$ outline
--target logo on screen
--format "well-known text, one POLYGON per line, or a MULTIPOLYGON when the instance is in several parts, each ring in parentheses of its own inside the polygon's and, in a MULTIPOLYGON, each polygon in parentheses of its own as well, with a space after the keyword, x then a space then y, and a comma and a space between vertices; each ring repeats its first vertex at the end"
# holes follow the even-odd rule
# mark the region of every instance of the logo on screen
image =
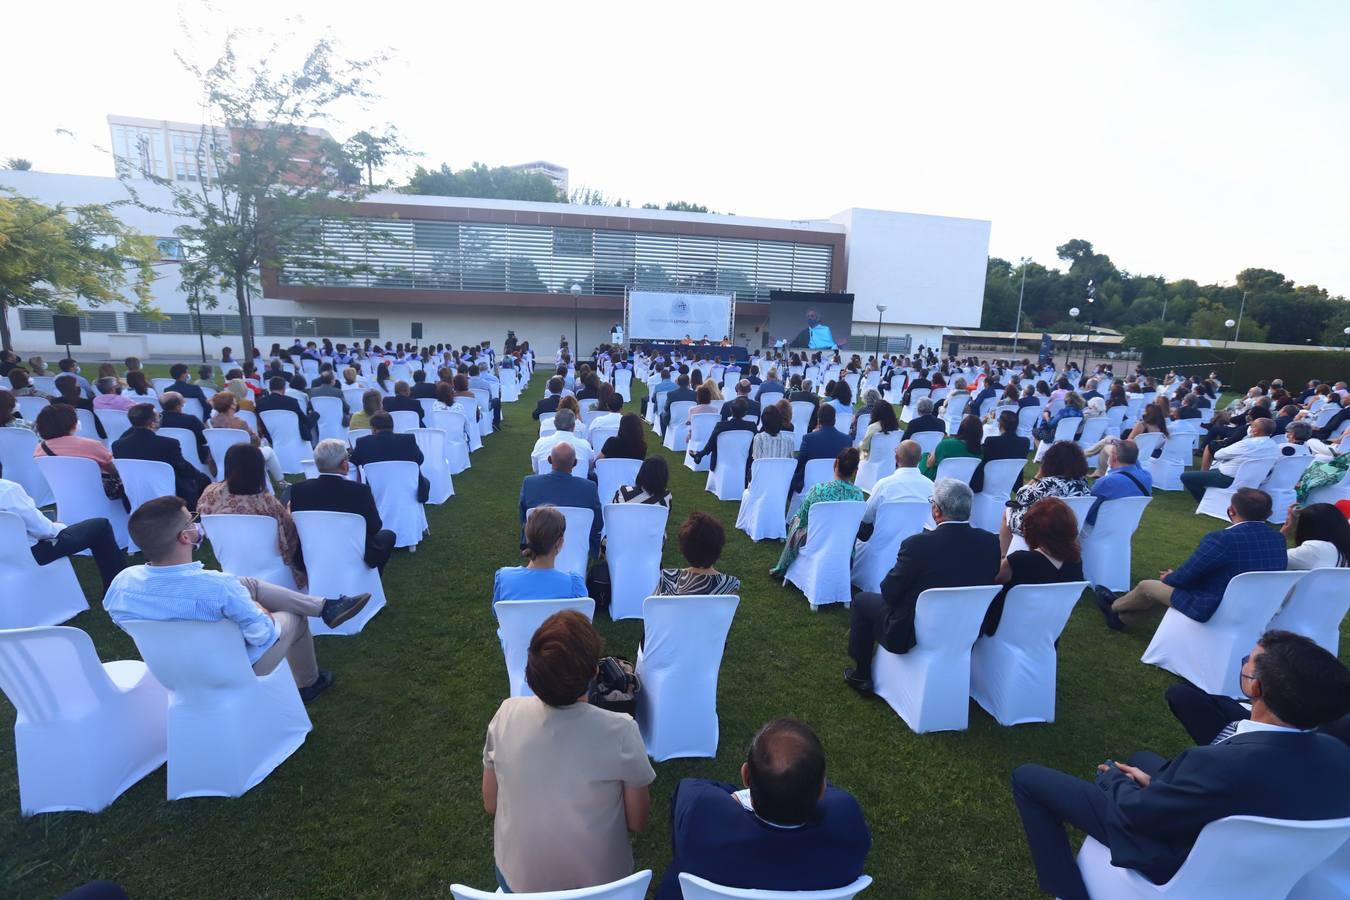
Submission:
POLYGON ((688 301, 682 298, 676 298, 672 304, 672 318, 678 321, 686 320, 689 316, 690 312, 690 307, 688 301))

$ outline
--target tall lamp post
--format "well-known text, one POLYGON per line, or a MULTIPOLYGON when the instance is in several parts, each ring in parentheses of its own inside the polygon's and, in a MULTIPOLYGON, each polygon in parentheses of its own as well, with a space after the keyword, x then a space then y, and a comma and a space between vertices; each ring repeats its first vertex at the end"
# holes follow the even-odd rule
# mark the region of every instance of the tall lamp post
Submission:
POLYGON ((579 342, 579 298, 582 292, 582 288, 579 282, 575 282, 571 285, 570 292, 574 301, 574 342, 572 350, 574 361, 580 359, 579 342))
POLYGON ((882 316, 888 307, 886 304, 877 304, 876 307, 878 314, 878 318, 877 339, 875 351, 878 368, 880 370, 881 362, 881 340, 882 316))
POLYGON ((1343 329, 1343 334, 1346 336, 1345 343, 1343 346, 1343 350, 1350 349, 1350 326, 1348 326, 1343 329))
POLYGON ((1020 261, 1022 266, 1021 281, 1013 342, 1013 356, 1017 356, 1020 337, 1020 322, 1022 313, 1025 288, 1027 267, 1031 259, 1028 257, 1021 257, 1020 261))
MULTIPOLYGON (((1225 321, 1225 325, 1226 329, 1234 329, 1237 324, 1235 320, 1231 318, 1225 321)), ((1229 343, 1228 337, 1226 334, 1224 347, 1227 348, 1229 343)))
POLYGON ((1086 299, 1087 305, 1087 313, 1085 321, 1085 346, 1083 370, 1085 374, 1089 366, 1089 361, 1092 319, 1092 312, 1096 289, 1093 280, 1089 279, 1087 287, 1087 294, 1086 299))
MULTIPOLYGON (((1072 357, 1072 339, 1073 333, 1071 329, 1069 336, 1069 344, 1068 351, 1066 354, 1066 369, 1072 357)), ((1069 315, 1075 322, 1080 313, 1079 307, 1072 307, 1069 311, 1069 315)))

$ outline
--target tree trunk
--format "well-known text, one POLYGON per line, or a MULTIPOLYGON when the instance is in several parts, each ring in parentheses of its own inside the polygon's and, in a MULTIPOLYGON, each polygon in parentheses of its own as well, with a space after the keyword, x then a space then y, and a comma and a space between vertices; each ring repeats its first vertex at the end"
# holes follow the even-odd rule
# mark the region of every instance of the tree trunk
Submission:
POLYGON ((241 338, 243 345, 243 360, 252 362, 253 358, 254 341, 253 326, 251 319, 251 309, 247 294, 247 273, 240 275, 236 273, 235 284, 236 299, 241 321, 241 338))
POLYGON ((0 349, 8 351, 12 351, 12 338, 8 320, 9 305, 2 299, 0 299, 0 349))

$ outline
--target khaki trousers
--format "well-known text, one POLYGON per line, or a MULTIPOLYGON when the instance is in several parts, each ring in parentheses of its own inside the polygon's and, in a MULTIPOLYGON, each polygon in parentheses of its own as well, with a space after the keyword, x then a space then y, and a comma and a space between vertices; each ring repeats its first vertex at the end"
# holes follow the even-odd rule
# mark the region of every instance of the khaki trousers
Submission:
POLYGON ((252 599, 263 609, 271 613, 280 630, 279 638, 252 666, 256 674, 265 675, 273 671, 284 657, 288 662, 297 686, 303 688, 311 685, 317 680, 319 673, 312 637, 308 625, 308 617, 319 615, 323 607, 323 599, 301 593, 249 577, 240 577, 239 581, 249 592, 252 599))
POLYGON ((1156 579, 1147 579, 1138 583, 1134 589, 1117 598, 1112 605, 1112 610, 1126 619, 1140 615, 1156 606, 1170 607, 1174 588, 1156 579))

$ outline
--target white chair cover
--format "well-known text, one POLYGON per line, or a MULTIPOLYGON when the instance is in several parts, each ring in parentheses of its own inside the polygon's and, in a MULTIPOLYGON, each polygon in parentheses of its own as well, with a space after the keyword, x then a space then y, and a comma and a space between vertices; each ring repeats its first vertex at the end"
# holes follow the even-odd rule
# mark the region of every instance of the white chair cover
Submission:
POLYGON ((1151 461, 1153 452, 1166 441, 1166 436, 1158 432, 1152 432, 1139 434, 1134 440, 1138 449, 1139 464, 1151 470, 1151 461))
MULTIPOLYGON (((456 397, 453 405, 464 415, 469 441, 469 452, 475 452, 483 447, 482 438, 483 432, 477 418, 478 410, 476 398, 456 397)), ((544 424, 541 417, 541 432, 544 424)))
POLYGON ((268 676, 253 674, 238 625, 228 620, 209 622, 177 621, 129 621, 124 623, 155 678, 170 691, 168 722, 168 761, 167 794, 169 800, 200 796, 240 796, 264 779, 302 744, 311 727, 288 663, 284 659, 268 676))
POLYGON ((795 431, 802 434, 809 432, 811 419, 818 407, 808 401, 790 401, 792 413, 792 421, 795 431))
POLYGON ((812 612, 822 605, 836 603, 851 605, 850 574, 853 545, 866 505, 858 501, 817 502, 811 507, 805 543, 785 574, 784 582, 798 586, 806 596, 812 612))
POLYGON ((611 438, 617 437, 618 430, 618 426, 608 426, 606 427, 596 427, 592 428, 588 431, 587 438, 593 449, 597 454, 601 452, 606 441, 611 438))
POLYGON ((45 480, 51 487, 56 503, 58 521, 70 524, 93 518, 107 518, 112 526, 118 546, 124 549, 128 548, 127 513, 120 500, 108 500, 103 489, 99 465, 91 459, 75 457, 57 457, 40 456, 33 460, 45 480))
POLYGON ((26 428, 0 428, 0 468, 5 479, 18 483, 33 500, 38 507, 46 506, 55 502, 55 495, 35 463, 34 452, 38 447, 39 439, 35 433, 26 428))
POLYGON ((937 445, 945 436, 944 432, 934 431, 915 432, 910 438, 919 444, 922 454, 926 455, 933 452, 937 445))
POLYGON ((41 397, 25 396, 15 397, 18 409, 23 419, 31 423, 35 421, 41 411, 49 405, 49 401, 41 397))
POLYGON ((659 581, 665 531, 670 509, 658 504, 623 504, 605 503, 602 508, 607 538, 605 557, 611 581, 611 598, 610 613, 613 620, 642 617, 644 599, 655 592, 659 581))
POLYGON ((687 442, 684 463, 685 467, 698 472, 710 472, 710 458, 706 457, 700 462, 695 463, 692 458, 693 454, 701 450, 707 442, 708 438, 716 424, 720 421, 720 416, 716 413, 700 413, 690 418, 692 432, 687 442))
POLYGON ((643 460, 620 458, 597 459, 594 466, 598 487, 598 496, 601 504, 611 502, 619 487, 633 484, 643 460))
POLYGON ((873 666, 874 689, 916 733, 946 730, 965 730, 968 724, 972 648, 990 602, 1000 589, 999 585, 925 589, 918 598, 915 619, 917 645, 904 654, 895 654, 878 645, 873 666))
POLYGON ((799 891, 778 891, 730 888, 719 885, 685 872, 680 872, 679 881, 683 900, 724 900, 731 897, 740 900, 851 900, 872 884, 872 877, 864 875, 848 886, 829 890, 799 891))
POLYGON ((999 532, 1006 505, 1018 476, 1026 466, 1025 459, 1003 459, 988 461, 984 466, 982 490, 974 494, 970 521, 972 526, 995 533, 999 532))
POLYGON ((21 813, 25 816, 58 811, 100 812, 136 782, 163 764, 166 758, 168 694, 139 659, 101 663, 89 635, 74 627, 34 627, 0 631, 0 687, 17 710, 14 729, 21 813))
POLYGON ((242 429, 212 427, 205 429, 204 433, 212 458, 217 461, 216 474, 213 480, 220 481, 224 479, 224 460, 230 446, 237 444, 247 444, 252 442, 248 432, 242 429))
MULTIPOLYGON (((1263 900, 1295 896, 1290 893, 1300 879, 1320 866, 1347 843, 1350 833, 1350 819, 1315 821, 1291 821, 1248 816, 1231 816, 1207 824, 1201 831, 1184 864, 1166 885, 1156 885, 1135 871, 1111 864, 1110 849, 1089 836, 1083 843, 1077 861, 1090 897, 1114 900, 1148 900, 1152 898, 1182 898, 1221 897, 1227 900, 1263 900)), ((1312 894, 1320 900, 1343 894, 1312 894)))
POLYGON ((922 531, 931 514, 931 505, 924 500, 913 499, 883 502, 878 508, 871 537, 867 541, 858 543, 854 553, 850 581, 862 591, 879 592, 882 579, 896 564, 899 548, 905 539, 922 531))
MULTIPOLYGON (((1103 439, 1110 421, 1103 415, 1083 420, 1082 434, 1078 437, 1078 442, 1085 451, 1103 439)), ((1090 465, 1096 464, 1090 461, 1090 465)), ((1091 459, 1095 460, 1095 456, 1091 459)))
MULTIPOLYGON (((131 505, 133 514, 144 503, 161 497, 174 495, 175 481, 173 468, 164 462, 128 459, 118 459, 116 465, 123 484, 125 493, 131 505)), ((127 548, 133 553, 139 550, 130 540, 127 548)))
MULTIPOLYGON (((161 427, 157 430, 159 435, 172 438, 178 442, 184 459, 200 472, 209 476, 210 472, 209 468, 202 459, 195 435, 191 430, 183 428, 161 427)), ((218 462, 218 467, 223 469, 223 456, 218 462)))
POLYGON ((416 412, 408 410, 398 410, 390 413, 394 426, 394 432, 402 434, 410 433, 415 429, 419 427, 419 418, 416 412))
POLYGON ((490 403, 491 399, 491 393, 485 389, 475 388, 470 390, 476 400, 480 416, 478 423, 481 436, 485 437, 493 432, 492 416, 490 403))
POLYGON ((931 397, 931 389, 925 388, 915 388, 910 391, 910 398, 909 403, 905 408, 903 418, 908 423, 918 416, 917 405, 920 399, 931 397))
POLYGON ((1029 439, 1032 438, 1034 429, 1041 417, 1042 409, 1038 404, 1021 408, 1018 412, 1018 435, 1029 439))
POLYGON ((942 460, 939 464, 935 477, 935 481, 945 478, 952 478, 968 484, 981 460, 973 457, 952 457, 942 460))
POLYGON ((363 479, 371 488, 384 527, 393 531, 396 536, 395 547, 417 547, 428 528, 424 507, 417 499, 419 466, 413 461, 386 461, 367 464, 361 467, 363 479))
POLYGON ((889 433, 875 435, 870 443, 868 458, 860 462, 855 484, 869 494, 877 481, 892 474, 896 470, 895 451, 904 436, 902 430, 889 433))
POLYGON ((678 401, 669 406, 670 412, 669 427, 664 435, 663 446, 667 449, 683 453, 687 445, 688 429, 686 424, 689 417, 689 412, 696 404, 691 401, 678 401))
POLYGON ((324 597, 370 593, 371 597, 361 612, 335 629, 330 629, 319 616, 310 617, 310 632, 316 636, 357 634, 388 603, 378 570, 367 566, 364 561, 366 527, 363 517, 352 513, 328 511, 299 511, 292 514, 301 542, 311 594, 324 597))
POLYGON ((1087 583, 1082 581, 1056 584, 1014 586, 1007 594, 1000 622, 993 636, 980 635, 971 650, 971 697, 1003 726, 1055 721, 1057 658, 1055 645, 1087 583))
POLYGON ((304 458, 312 458, 312 448, 301 437, 297 418, 291 411, 280 409, 263 411, 259 414, 268 433, 272 447, 285 474, 303 474, 301 462, 304 458))
MULTIPOLYGON (((644 900, 651 877, 651 870, 643 870, 625 878, 608 884, 583 889, 519 893, 511 894, 521 900, 644 900)), ((474 889, 461 884, 452 884, 450 888, 453 900, 499 900, 501 892, 485 891, 474 889)))
POLYGON ((103 442, 103 439, 99 437, 97 428, 95 424, 96 418, 92 410, 81 408, 76 408, 77 424, 76 435, 82 437, 103 442))
POLYGON ((754 434, 750 431, 738 430, 723 433, 718 440, 718 464, 716 469, 709 471, 706 481, 706 489, 723 501, 739 501, 746 488, 745 480, 747 460, 754 434))
POLYGON ((427 414, 426 419, 428 427, 440 429, 445 433, 446 453, 451 475, 457 475, 471 467, 468 424, 459 408, 447 410, 435 410, 427 414))
POLYGON ((311 405, 319 417, 318 424, 318 439, 334 439, 345 440, 346 434, 346 428, 343 422, 342 400, 329 396, 319 396, 311 399, 311 405))
POLYGON ((1147 459, 1155 490, 1181 490, 1183 486, 1180 479, 1181 473, 1192 464, 1194 455, 1194 435, 1189 432, 1182 432, 1174 430, 1164 443, 1162 456, 1156 458, 1140 456, 1141 462, 1147 459))
MULTIPOLYGON (((593 512, 589 509, 561 506, 556 508, 564 515, 566 522, 563 546, 554 564, 557 569, 577 574, 584 578, 587 574, 590 534, 593 522, 593 512)), ((533 514, 534 509, 532 506, 527 512, 527 517, 533 514)))
POLYGON ((1167 610, 1141 660, 1173 672, 1209 693, 1241 698, 1239 679, 1242 658, 1250 652, 1293 586, 1306 573, 1299 571, 1249 572, 1238 575, 1229 582, 1219 607, 1207 622, 1198 622, 1173 609, 1167 610))
POLYGON ((832 480, 833 478, 834 458, 808 460, 804 468, 803 481, 801 491, 792 495, 789 505, 787 518, 790 519, 794 517, 805 495, 814 485, 832 480))
POLYGON ((1350 897, 1350 839, 1325 861, 1314 868, 1298 882, 1288 896, 1287 900, 1321 900, 1328 897, 1350 897))
POLYGON ((649 755, 658 762, 679 757, 715 757, 718 749, 719 727, 716 702, 718 677, 725 643, 740 598, 729 595, 648 596, 643 605, 644 643, 637 656, 636 671, 643 688, 637 695, 637 720, 649 755))
MULTIPOLYGON (((1152 497, 1139 497, 1114 498, 1099 505, 1096 519, 1092 528, 1081 535, 1084 575, 1091 584, 1104 586, 1115 592, 1127 591, 1131 586, 1132 537, 1152 497)), ((1081 530, 1085 521, 1084 514, 1079 514, 1078 519, 1081 530)), ((1082 503, 1090 508, 1092 498, 1086 498, 1082 503)))
POLYGON ((498 634, 504 656, 509 682, 509 697, 534 696, 525 678, 528 649, 534 635, 543 622, 553 614, 566 610, 574 610, 581 613, 589 620, 593 619, 595 604, 592 598, 500 601, 493 605, 498 622, 498 634))
POLYGON ((872 415, 870 412, 859 412, 854 418, 852 425, 854 434, 854 440, 853 445, 860 448, 866 432, 870 426, 872 415))
POLYGON ((415 428, 410 433, 414 435, 418 446, 423 454, 424 460, 421 466, 422 473, 428 480, 430 487, 428 503, 440 505, 454 495, 454 491, 449 462, 447 458, 445 433, 439 429, 425 428, 415 428))
POLYGON ((355 412, 363 409, 363 398, 364 394, 368 388, 359 386, 342 388, 343 397, 350 409, 355 412))
POLYGON ((202 525, 222 571, 239 576, 249 576, 293 590, 297 588, 289 566, 285 564, 278 547, 278 522, 270 516, 231 514, 202 515, 202 525))
POLYGON ((1289 507, 1296 499, 1295 486, 1314 458, 1310 455, 1303 456, 1278 457, 1269 475, 1259 487, 1272 498, 1272 514, 1267 521, 1281 525, 1286 521, 1289 507))
POLYGON ((1269 623, 1266 630, 1285 630, 1306 636, 1334 655, 1339 655, 1341 623, 1350 609, 1350 568, 1318 568, 1307 572, 1296 583, 1282 606, 1269 623))
POLYGON ((40 567, 31 554, 25 525, 17 515, 0 511, 0 599, 0 629, 13 629, 47 625, 57 625, 88 609, 89 605, 68 557, 58 559, 40 567))
POLYGON ((783 540, 786 536, 785 511, 792 478, 795 472, 796 460, 789 458, 762 458, 751 462, 752 482, 742 495, 736 523, 737 528, 746 532, 752 540, 783 540))
POLYGON ((1207 487, 1195 511, 1197 515, 1206 515, 1228 521, 1227 510, 1233 496, 1240 488, 1259 488, 1271 472, 1274 462, 1270 459, 1252 459, 1241 462, 1231 485, 1227 488, 1214 486, 1207 487))

